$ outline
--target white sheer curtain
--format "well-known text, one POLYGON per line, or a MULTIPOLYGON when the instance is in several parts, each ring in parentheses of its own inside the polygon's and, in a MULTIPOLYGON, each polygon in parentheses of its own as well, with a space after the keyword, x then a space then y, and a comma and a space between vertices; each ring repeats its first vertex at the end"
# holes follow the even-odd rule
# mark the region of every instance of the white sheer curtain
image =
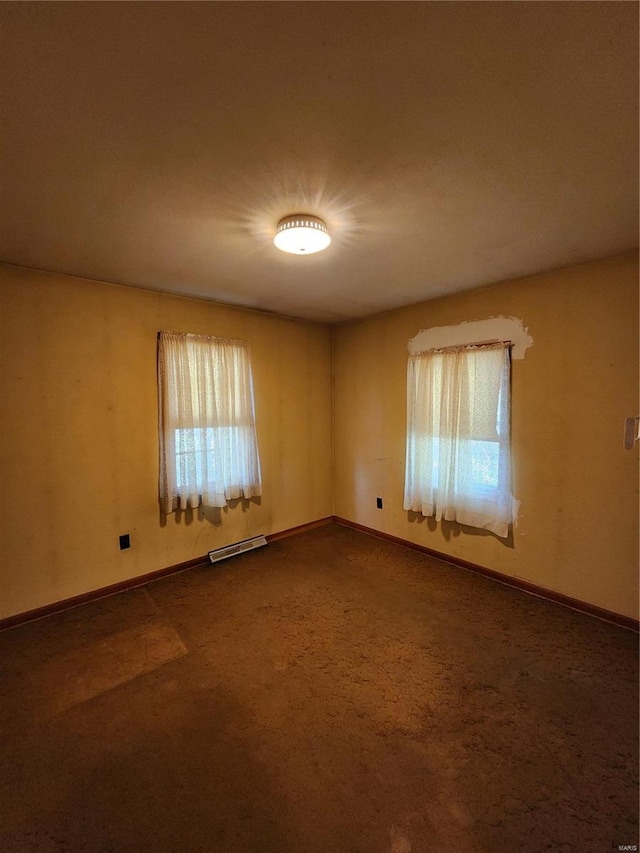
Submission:
POLYGON ((504 538, 513 519, 513 500, 511 492, 510 435, 510 352, 507 344, 495 344, 475 347, 462 347, 418 353, 409 357, 407 379, 407 441, 404 508, 421 514, 489 530, 504 538))
POLYGON ((158 339, 158 368, 160 467, 159 489, 161 506, 164 512, 201 505, 220 507, 239 497, 250 498, 261 494, 261 476, 255 425, 252 375, 249 345, 243 341, 162 331, 158 339))

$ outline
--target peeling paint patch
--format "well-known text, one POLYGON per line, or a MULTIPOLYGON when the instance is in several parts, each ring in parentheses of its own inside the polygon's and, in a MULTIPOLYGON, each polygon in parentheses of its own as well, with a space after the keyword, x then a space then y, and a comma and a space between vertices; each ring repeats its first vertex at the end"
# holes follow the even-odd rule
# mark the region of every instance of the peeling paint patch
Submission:
POLYGON ((422 330, 408 342, 408 350, 412 354, 432 349, 508 340, 512 342, 512 359, 523 359, 527 349, 533 345, 533 339, 521 319, 511 316, 494 316, 483 320, 465 321, 456 325, 434 327, 422 330))

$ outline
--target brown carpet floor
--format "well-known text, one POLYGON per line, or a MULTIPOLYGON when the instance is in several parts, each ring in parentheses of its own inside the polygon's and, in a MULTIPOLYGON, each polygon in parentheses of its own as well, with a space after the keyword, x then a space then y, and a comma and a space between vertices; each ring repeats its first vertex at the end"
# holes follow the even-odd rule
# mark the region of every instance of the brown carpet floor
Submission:
POLYGON ((638 692, 637 635, 527 595, 401 547, 334 525, 277 542, 253 553, 179 575, 0 634, 0 851, 189 851, 277 853, 393 853, 607 851, 638 843, 638 692))

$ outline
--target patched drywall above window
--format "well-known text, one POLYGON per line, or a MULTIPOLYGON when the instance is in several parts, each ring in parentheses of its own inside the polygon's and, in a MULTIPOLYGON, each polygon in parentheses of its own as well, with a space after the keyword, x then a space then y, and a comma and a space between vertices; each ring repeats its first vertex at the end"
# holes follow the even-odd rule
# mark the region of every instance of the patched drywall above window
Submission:
POLYGON ((408 343, 408 350, 412 354, 432 349, 501 341, 510 341, 513 345, 511 351, 512 359, 523 359, 527 349, 533 346, 534 341, 521 319, 514 317, 497 316, 481 320, 461 322, 455 325, 434 327, 420 330, 408 343))

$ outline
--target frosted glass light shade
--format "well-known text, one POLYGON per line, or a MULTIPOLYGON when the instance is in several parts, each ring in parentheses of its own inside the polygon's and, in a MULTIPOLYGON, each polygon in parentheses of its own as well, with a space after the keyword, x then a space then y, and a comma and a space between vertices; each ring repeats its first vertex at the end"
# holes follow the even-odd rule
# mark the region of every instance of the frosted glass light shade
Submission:
POLYGON ((284 218, 280 220, 274 242, 277 248, 285 252, 293 254, 312 254, 326 249, 331 241, 324 221, 317 217, 306 214, 295 214, 284 218))

